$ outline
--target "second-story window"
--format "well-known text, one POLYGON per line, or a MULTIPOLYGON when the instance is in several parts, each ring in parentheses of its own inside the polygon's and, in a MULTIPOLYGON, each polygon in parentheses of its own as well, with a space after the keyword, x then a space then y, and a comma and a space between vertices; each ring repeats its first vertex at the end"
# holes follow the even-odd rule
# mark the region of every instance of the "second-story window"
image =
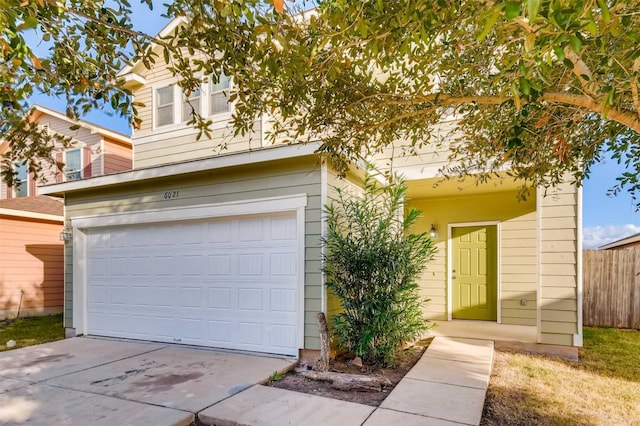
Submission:
POLYGON ((185 94, 183 95, 182 112, 182 121, 188 121, 192 118, 194 113, 201 114, 201 104, 200 106, 201 93, 200 89, 194 89, 189 95, 185 94))
POLYGON ((221 123, 227 120, 232 109, 229 99, 230 91, 230 80, 223 74, 216 83, 214 77, 204 82, 202 86, 187 93, 183 92, 177 83, 154 89, 153 102, 154 128, 159 128, 165 126, 167 131, 173 130, 175 125, 183 124, 191 120, 194 114, 199 114, 205 117, 214 116, 213 121, 221 123))
POLYGON ((174 86, 166 86, 168 87, 163 87, 156 90, 156 126, 160 126, 174 124, 174 86))
POLYGON ((210 81, 210 100, 209 111, 210 115, 225 113, 230 111, 229 94, 229 89, 230 85, 228 79, 223 73, 220 77, 218 82, 215 82, 213 78, 210 81))
POLYGON ((81 149, 73 149, 65 152, 65 176, 67 181, 78 180, 82 178, 82 153, 81 149))
POLYGON ((15 183, 14 187, 15 197, 24 197, 28 196, 28 169, 26 163, 15 163, 14 167, 17 174, 15 179, 15 183))

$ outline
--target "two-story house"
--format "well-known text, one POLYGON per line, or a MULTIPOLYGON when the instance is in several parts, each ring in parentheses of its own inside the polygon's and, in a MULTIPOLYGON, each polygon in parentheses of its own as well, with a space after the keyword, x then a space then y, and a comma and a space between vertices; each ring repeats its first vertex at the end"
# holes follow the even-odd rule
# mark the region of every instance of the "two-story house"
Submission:
MULTIPOLYGON (((9 188, 4 181, 0 182, 0 318, 56 313, 62 311, 64 302, 64 245, 60 240, 64 222, 64 203, 62 199, 36 194, 36 185, 57 182, 68 182, 131 169, 131 142, 129 137, 85 121, 74 121, 54 110, 37 105, 31 110, 30 119, 48 131, 71 138, 70 146, 64 148, 61 143, 54 150, 54 161, 65 166, 60 170, 54 162, 44 162, 42 175, 37 178, 29 173, 25 164, 17 163, 13 165, 17 174, 18 185, 9 188), (69 128, 75 125, 79 126, 75 131, 69 128)), ((7 154, 11 146, 5 141, 0 144, 0 157, 7 154)))
MULTIPOLYGON (((333 312, 336 303, 328 296, 320 268, 323 249, 321 240, 326 228, 323 206, 330 202, 332 188, 339 185, 357 193, 361 187, 362 172, 355 164, 346 179, 339 179, 329 160, 314 153, 318 145, 269 145, 263 136, 265 122, 258 119, 254 134, 234 138, 228 122, 234 106, 227 102, 228 80, 215 83, 205 76, 200 91, 194 91, 188 100, 215 124, 211 139, 196 139, 197 132, 187 124, 191 108, 161 60, 149 71, 141 63, 125 68, 121 73, 138 101, 145 105, 139 110, 143 125, 133 134, 134 171, 45 186, 39 193, 64 197, 66 225, 73 235, 66 245, 65 320, 68 335, 99 335, 291 355, 320 348, 315 312, 333 312), (228 148, 220 153, 217 149, 223 142, 228 148)), ((434 186, 443 157, 428 145, 418 156, 394 158, 383 154, 374 161, 382 171, 391 165, 408 179, 410 203, 425 212, 421 228, 432 232, 439 251, 420 282, 423 294, 432 298, 424 314, 431 318, 447 321, 475 320, 526 327, 543 343, 581 346, 580 193, 575 186, 563 185, 548 195, 536 190, 526 202, 516 200, 517 183, 499 179, 480 186, 462 182, 434 186)))

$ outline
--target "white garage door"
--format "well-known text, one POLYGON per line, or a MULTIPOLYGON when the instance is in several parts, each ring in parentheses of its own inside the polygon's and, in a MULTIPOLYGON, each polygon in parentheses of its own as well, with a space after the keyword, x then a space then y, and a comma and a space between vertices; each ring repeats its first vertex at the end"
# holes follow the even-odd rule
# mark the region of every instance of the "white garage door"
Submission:
POLYGON ((87 322, 88 334, 149 340, 293 355, 297 355, 298 288, 297 269, 298 261, 296 215, 270 215, 264 216, 202 221, 152 224, 96 229, 87 231, 87 322))

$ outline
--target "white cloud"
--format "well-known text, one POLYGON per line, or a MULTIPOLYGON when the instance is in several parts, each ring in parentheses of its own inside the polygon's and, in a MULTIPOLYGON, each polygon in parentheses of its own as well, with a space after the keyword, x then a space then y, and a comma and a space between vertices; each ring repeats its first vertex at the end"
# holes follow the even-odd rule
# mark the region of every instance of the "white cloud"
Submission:
POLYGON ((610 225, 590 227, 583 228, 583 247, 586 249, 593 249, 609 243, 615 241, 622 239, 640 232, 640 226, 629 224, 624 225, 610 225))

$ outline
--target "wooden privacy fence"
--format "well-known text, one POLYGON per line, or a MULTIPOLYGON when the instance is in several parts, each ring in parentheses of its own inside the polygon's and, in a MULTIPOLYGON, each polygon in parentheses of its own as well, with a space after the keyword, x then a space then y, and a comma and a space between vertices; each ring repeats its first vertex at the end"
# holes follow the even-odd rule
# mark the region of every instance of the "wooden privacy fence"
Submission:
POLYGON ((619 250, 583 250, 583 277, 584 289, 583 321, 585 326, 591 326, 640 329, 640 248, 619 250))

